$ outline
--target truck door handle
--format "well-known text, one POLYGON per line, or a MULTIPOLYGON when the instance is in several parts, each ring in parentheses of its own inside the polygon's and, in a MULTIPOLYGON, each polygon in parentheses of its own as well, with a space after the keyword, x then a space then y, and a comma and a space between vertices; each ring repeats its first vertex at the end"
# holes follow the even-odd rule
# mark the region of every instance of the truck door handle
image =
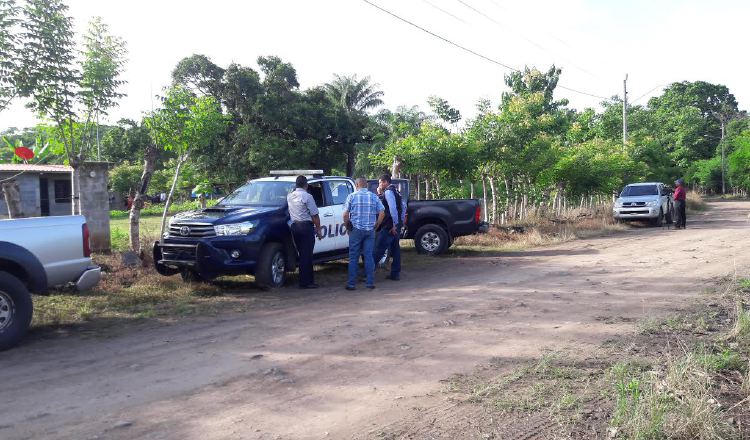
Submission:
POLYGON ((333 213, 329 213, 331 212, 323 214, 323 217, 332 217, 333 215, 333 213))

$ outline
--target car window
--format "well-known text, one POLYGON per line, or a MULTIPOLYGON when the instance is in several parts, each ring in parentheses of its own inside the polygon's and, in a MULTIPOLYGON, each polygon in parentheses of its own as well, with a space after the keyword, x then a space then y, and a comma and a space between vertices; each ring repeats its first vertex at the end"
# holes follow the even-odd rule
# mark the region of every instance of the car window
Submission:
POLYGON ((314 182, 308 184, 308 192, 312 195, 317 207, 322 207, 326 206, 324 200, 323 192, 323 188, 320 182, 314 182))
POLYGON ((326 181, 326 183, 329 187, 332 197, 332 205, 339 205, 344 204, 349 194, 353 193, 353 188, 350 182, 343 180, 332 180, 330 181, 326 181))
POLYGON ((632 185, 630 186, 626 186, 621 193, 621 197, 647 196, 650 195, 659 195, 657 185, 632 185))
POLYGON ((286 197, 294 188, 294 182, 266 181, 255 181, 242 186, 224 198, 219 202, 219 206, 269 205, 276 206, 280 206, 286 203, 286 197))

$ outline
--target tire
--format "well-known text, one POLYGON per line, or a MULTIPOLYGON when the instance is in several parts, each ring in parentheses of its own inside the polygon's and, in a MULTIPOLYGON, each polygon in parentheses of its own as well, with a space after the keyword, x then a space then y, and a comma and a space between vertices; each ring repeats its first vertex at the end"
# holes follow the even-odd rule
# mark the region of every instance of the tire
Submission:
POLYGON ((15 346, 22 338, 25 334, 30 324, 33 312, 33 303, 29 292, 25 285, 16 277, 6 272, 0 272, 0 350, 4 350, 15 346))
POLYGON ((660 209, 658 217, 651 220, 651 225, 654 226, 658 227, 663 225, 664 221, 664 214, 662 209, 660 207, 660 209))
POLYGON ((416 249, 418 253, 428 255, 438 255, 445 251, 449 245, 449 238, 447 232, 440 226, 433 224, 428 224, 419 228, 415 234, 414 239, 416 249))
POLYGON ((286 279, 286 258, 283 246, 278 243, 268 243, 261 250, 255 275, 256 283, 260 288, 278 288, 284 286, 286 279))

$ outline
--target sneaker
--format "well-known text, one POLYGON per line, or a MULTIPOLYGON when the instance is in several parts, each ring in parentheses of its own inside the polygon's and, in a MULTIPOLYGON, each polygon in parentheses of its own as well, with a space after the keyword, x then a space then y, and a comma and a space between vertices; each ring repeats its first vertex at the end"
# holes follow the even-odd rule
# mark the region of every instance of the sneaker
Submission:
POLYGON ((356 286, 346 285, 345 289, 349 291, 352 291, 356 290, 356 286))
POLYGON ((400 276, 395 276, 395 277, 391 275, 388 275, 384 278, 394 281, 398 281, 400 280, 400 276))
POLYGON ((367 285, 366 288, 369 289, 374 289, 377 287, 374 285, 367 285))

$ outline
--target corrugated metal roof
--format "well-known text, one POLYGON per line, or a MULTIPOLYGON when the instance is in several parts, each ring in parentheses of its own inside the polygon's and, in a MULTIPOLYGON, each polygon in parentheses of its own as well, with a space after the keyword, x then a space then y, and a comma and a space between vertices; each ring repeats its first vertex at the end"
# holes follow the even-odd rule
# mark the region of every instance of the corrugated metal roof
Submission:
POLYGON ((22 164, 0 164, 0 173, 5 172, 24 172, 47 173, 72 173, 72 168, 65 165, 44 165, 22 164))

